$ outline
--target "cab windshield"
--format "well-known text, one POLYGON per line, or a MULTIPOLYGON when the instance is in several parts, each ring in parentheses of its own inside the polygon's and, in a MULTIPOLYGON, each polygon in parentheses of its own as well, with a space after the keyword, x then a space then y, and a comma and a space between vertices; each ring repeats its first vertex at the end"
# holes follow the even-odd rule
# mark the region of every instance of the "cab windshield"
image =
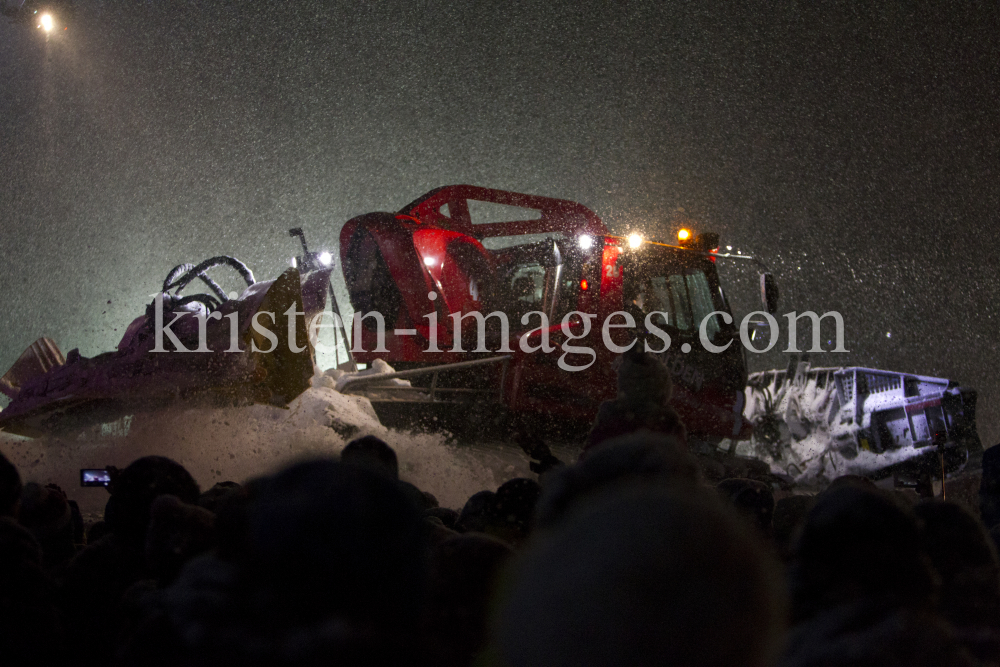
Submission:
POLYGON ((706 320, 706 332, 708 340, 715 341, 725 325, 719 314, 711 315, 715 311, 728 311, 722 296, 714 266, 709 260, 700 257, 688 258, 664 252, 646 254, 637 258, 626 258, 623 262, 623 299, 626 310, 632 312, 636 319, 652 314, 650 321, 657 326, 685 337, 696 337, 702 322, 706 320))

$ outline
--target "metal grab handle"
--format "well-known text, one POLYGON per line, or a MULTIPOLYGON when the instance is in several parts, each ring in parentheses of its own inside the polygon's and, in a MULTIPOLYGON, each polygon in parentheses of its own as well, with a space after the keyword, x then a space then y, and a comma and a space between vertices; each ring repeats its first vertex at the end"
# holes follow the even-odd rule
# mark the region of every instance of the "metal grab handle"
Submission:
POLYGON ((396 379, 401 379, 431 374, 436 375, 432 382, 432 397, 434 391, 445 391, 437 388, 436 377, 438 373, 465 369, 485 365, 506 362, 512 359, 511 355, 503 355, 498 357, 446 364, 385 374, 377 374, 354 377, 347 380, 343 387, 342 392, 346 393, 354 386, 365 385, 385 380, 396 379))

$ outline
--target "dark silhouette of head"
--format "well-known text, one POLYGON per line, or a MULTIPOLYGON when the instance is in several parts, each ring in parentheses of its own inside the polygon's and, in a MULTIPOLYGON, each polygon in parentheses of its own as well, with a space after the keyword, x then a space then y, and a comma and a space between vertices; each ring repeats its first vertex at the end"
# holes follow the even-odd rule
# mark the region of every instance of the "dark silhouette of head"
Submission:
POLYGON ((772 518, 773 538, 779 554, 783 560, 787 561, 791 559, 793 546, 798 537, 798 533, 805 522, 808 513, 815 501, 815 497, 808 495, 794 495, 781 498, 776 501, 772 518))
MULTIPOLYGON (((406 481, 398 480, 397 485, 415 506, 422 511, 438 507, 438 501, 434 495, 420 489, 415 485, 406 481)), ((379 469, 374 469, 377 473, 384 474, 379 469)))
POLYGON ((431 557, 429 595, 425 621, 425 640, 429 650, 428 663, 442 667, 469 666, 486 645, 490 604, 499 573, 514 552, 508 544, 487 535, 473 533, 449 538, 436 546, 431 557))
POLYGON ((240 492, 242 487, 239 483, 231 481, 223 481, 215 484, 208 490, 202 493, 198 500, 199 506, 212 512, 216 512, 223 503, 232 496, 240 492))
POLYGON ((22 484, 20 476, 15 466, 0 452, 0 516, 5 516, 14 517, 22 488, 22 484))
POLYGON ((485 490, 474 494, 467 500, 460 513, 455 528, 460 532, 484 532, 486 527, 486 512, 493 503, 494 492, 485 490))
POLYGON ((804 620, 825 609, 865 599, 891 606, 929 606, 936 591, 936 579, 923 544, 918 522, 913 513, 882 492, 853 484, 845 484, 820 495, 809 513, 796 546, 790 572, 793 620, 804 620))
POLYGON ((621 363, 617 372, 617 383, 619 398, 632 402, 648 402, 662 405, 668 403, 672 395, 672 384, 669 372, 657 356, 641 350, 641 345, 637 344, 621 356, 621 363))
POLYGON ((993 446, 984 451, 982 459, 982 474, 980 488, 980 512, 982 521, 989 530, 1000 523, 1000 446, 993 446))
POLYGON ((486 532, 516 546, 526 538, 531 528, 537 502, 541 494, 541 488, 537 481, 525 478, 516 478, 506 482, 499 487, 486 510, 486 532))
POLYGON ((344 465, 332 460, 321 459, 297 464, 260 481, 254 500, 247 509, 247 542, 246 569, 260 615, 279 627, 311 624, 329 616, 382 632, 391 627, 401 632, 415 624, 423 593, 425 553, 424 527, 419 512, 393 479, 362 466, 344 465))
MULTIPOLYGON (((182 639, 169 642, 168 649, 186 654, 180 659, 157 658, 159 663, 203 665, 225 663, 254 666, 331 665, 412 665, 426 586, 427 545, 423 519, 394 479, 365 467, 346 465, 330 458, 298 462, 271 476, 251 480, 221 507, 216 519, 216 532, 220 539, 218 552, 191 560, 161 596, 182 639)), ((180 517, 182 526, 189 524, 182 514, 203 509, 164 506, 156 505, 172 521, 180 517)), ((132 646, 145 655, 152 655, 145 641, 132 646)), ((148 658, 128 664, 149 664, 148 658)))
POLYGON ((450 529, 455 530, 459 517, 459 512, 449 508, 436 507, 423 510, 423 517, 434 517, 440 520, 443 526, 450 529))
POLYGON ((175 495, 161 495, 154 500, 151 507, 151 519, 147 532, 144 551, 147 569, 160 586, 166 586, 175 579, 187 561, 197 555, 207 551, 215 545, 215 515, 205 508, 181 502, 175 495))
POLYGON ((568 509, 576 503, 610 487, 623 487, 647 484, 666 486, 678 485, 687 487, 697 485, 701 479, 698 464, 689 454, 681 450, 673 438, 650 432, 639 432, 603 442, 589 451, 587 457, 575 465, 564 467, 552 472, 546 480, 546 486, 538 505, 537 520, 539 527, 556 523, 568 509))
POLYGON ((174 495, 183 503, 197 504, 200 492, 197 482, 183 466, 168 458, 160 456, 148 456, 136 460, 113 478, 108 488, 111 494, 105 510, 105 520, 112 533, 124 538, 144 542, 147 528, 150 520, 150 509, 154 500, 161 495, 174 495))
POLYGON ((877 490, 878 487, 869 478, 859 475, 848 474, 839 476, 834 479, 824 491, 826 492, 838 489, 844 486, 851 486, 873 491, 877 490))
POLYGON ((1000 561, 988 532, 972 514, 957 504, 941 501, 925 501, 915 506, 914 511, 923 523, 924 543, 933 565, 942 580, 942 586, 939 598, 939 609, 948 620, 959 627, 982 626, 991 625, 1000 628, 1000 561))
POLYGON ((578 505, 554 528, 536 533, 512 568, 494 625, 495 649, 503 664, 531 667, 685 665, 689 667, 730 667, 768 664, 778 646, 784 610, 781 584, 775 566, 749 528, 712 494, 692 489, 673 489, 649 485, 611 489, 578 505))
POLYGON ((354 440, 347 444, 342 451, 340 459, 342 463, 353 465, 365 466, 388 475, 396 479, 399 477, 398 460, 396 453, 385 441, 373 435, 369 435, 354 440))
POLYGON ((20 507, 18 513, 18 522, 32 533, 42 548, 45 566, 49 567, 61 563, 68 562, 75 554, 73 514, 65 494, 58 487, 41 485, 29 482, 22 490, 20 507))
POLYGON ((730 478, 720 482, 716 488, 721 498, 732 506, 765 536, 770 537, 772 533, 772 519, 774 512, 775 502, 772 490, 766 483, 757 480, 742 478, 730 478))

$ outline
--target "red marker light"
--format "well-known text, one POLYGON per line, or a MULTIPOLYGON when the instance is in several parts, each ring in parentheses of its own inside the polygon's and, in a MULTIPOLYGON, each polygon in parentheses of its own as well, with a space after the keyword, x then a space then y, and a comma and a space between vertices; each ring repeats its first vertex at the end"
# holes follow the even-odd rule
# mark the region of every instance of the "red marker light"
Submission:
POLYGON ((587 291, 589 286, 588 281, 584 279, 580 281, 580 287, 582 291, 587 291))

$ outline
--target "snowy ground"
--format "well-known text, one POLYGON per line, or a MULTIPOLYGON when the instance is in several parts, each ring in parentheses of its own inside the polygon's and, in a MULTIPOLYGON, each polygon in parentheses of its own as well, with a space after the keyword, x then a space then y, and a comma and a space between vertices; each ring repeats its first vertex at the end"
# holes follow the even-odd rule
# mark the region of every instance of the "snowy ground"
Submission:
MULTIPOLYGON (((193 474, 203 489, 225 480, 242 482, 274 471, 294 460, 312 456, 335 456, 353 438, 373 433, 387 441, 399 455, 401 477, 434 494, 442 506, 460 509, 470 495, 484 489, 493 490, 512 477, 533 477, 524 454, 513 444, 495 441, 456 445, 447 433, 413 433, 388 429, 380 423, 367 397, 339 393, 352 376, 393 373, 391 366, 377 361, 372 368, 351 374, 333 370, 314 376, 312 386, 285 409, 259 405, 240 408, 163 410, 96 427, 72 437, 49 437, 32 440, 0 433, 0 450, 17 466, 26 482, 57 483, 80 502, 83 512, 99 516, 108 497, 104 488, 80 488, 78 471, 82 468, 124 467, 141 456, 159 453, 179 461, 193 474)), ((837 453, 837 421, 830 416, 837 409, 832 381, 820 387, 807 367, 773 393, 774 414, 779 417, 780 445, 776 447, 757 441, 739 443, 735 452, 764 460, 777 473, 786 474, 803 487, 821 487, 842 474, 865 474, 913 455, 910 449, 878 454, 862 450, 851 460, 837 453)), ((747 388, 746 418, 754 420, 766 410, 761 391, 747 388)), ((555 447, 553 452, 565 461, 575 461, 579 451, 569 446, 555 447)), ((408 387, 406 380, 390 379, 385 384, 408 387)))
POLYGON ((68 438, 49 437, 32 440, 0 433, 0 450, 18 467, 24 480, 58 484, 80 503, 84 514, 100 514, 109 496, 103 488, 80 488, 78 472, 81 468, 123 467, 141 456, 155 454, 168 456, 185 465, 205 491, 218 481, 241 481, 274 471, 293 460, 318 455, 336 456, 349 439, 372 433, 386 440, 398 453, 401 477, 436 496, 442 506, 460 509, 471 494, 484 489, 494 490, 511 477, 532 476, 526 459, 518 448, 497 443, 458 446, 450 442, 447 434, 415 434, 386 429, 379 422, 367 398, 341 394, 334 389, 336 373, 314 379, 314 385, 284 409, 258 405, 242 408, 172 410, 140 415, 68 438))

